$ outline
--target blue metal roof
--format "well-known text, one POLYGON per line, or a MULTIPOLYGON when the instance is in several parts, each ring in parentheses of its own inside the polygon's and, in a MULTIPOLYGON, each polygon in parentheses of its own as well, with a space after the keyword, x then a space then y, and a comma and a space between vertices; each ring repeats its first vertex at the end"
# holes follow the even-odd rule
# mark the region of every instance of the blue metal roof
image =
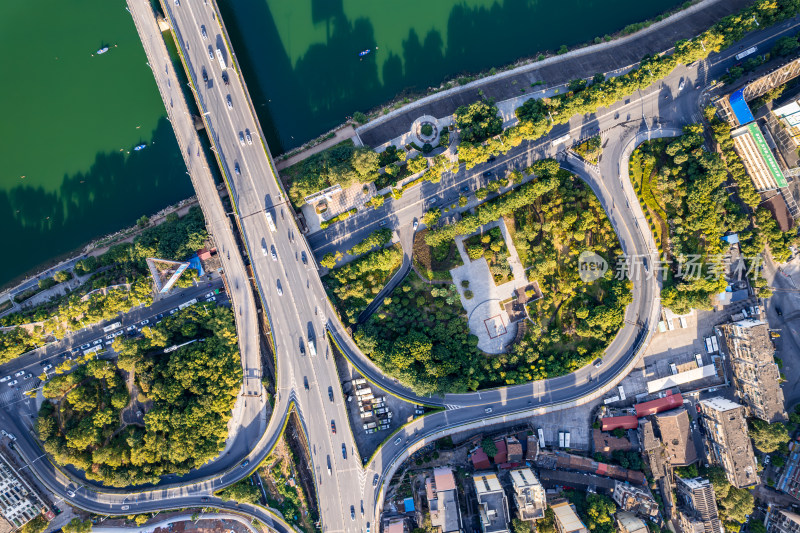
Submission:
POLYGON ((730 104, 736 118, 740 125, 745 125, 755 120, 755 119, 749 107, 744 99, 743 95, 744 87, 731 94, 729 98, 730 104))
POLYGON ((404 504, 405 512, 414 512, 415 510, 414 502, 413 498, 409 497, 404 500, 404 504))

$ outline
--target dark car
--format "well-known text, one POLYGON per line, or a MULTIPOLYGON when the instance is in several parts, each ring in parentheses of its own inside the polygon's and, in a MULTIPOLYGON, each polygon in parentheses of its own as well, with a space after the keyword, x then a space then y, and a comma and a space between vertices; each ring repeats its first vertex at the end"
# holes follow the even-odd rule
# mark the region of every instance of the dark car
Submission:
POLYGON ((351 505, 350 511, 351 513, 351 520, 355 520, 355 511, 354 506, 351 505))
POLYGON ((347 459, 346 445, 344 444, 342 444, 342 453, 343 459, 347 459))
POLYGON ((223 72, 222 75, 222 79, 224 84, 227 85, 229 84, 229 78, 227 72, 223 72))
POLYGON ((483 173, 484 178, 485 177, 490 177, 492 176, 492 172, 491 171, 487 171, 483 173))
POLYGON ((336 434, 336 428, 335 421, 333 420, 331 420, 331 428, 332 434, 336 434))
POLYGON ((461 192, 464 193, 469 193, 470 191, 470 187, 466 185, 465 186, 461 188, 461 192))
POLYGON ((783 313, 782 312, 781 308, 777 306, 775 306, 775 311, 778 316, 782 316, 783 313))
POLYGON ((301 252, 301 259, 304 265, 307 265, 308 263, 306 254, 303 250, 303 252, 301 252))
POLYGON ((379 475, 377 474, 376 473, 373 479, 373 484, 372 482, 373 487, 377 486, 379 479, 379 475))
POLYGON ((307 377, 304 377, 304 388, 307 390, 309 390, 309 385, 307 377))
POLYGON ((490 162, 492 162, 496 160, 496 157, 494 156, 490 156, 487 161, 490 162))
POLYGON ((201 500, 201 502, 205 502, 204 503, 209 501, 209 498, 207 497, 202 497, 201 500))
POLYGON ((328 389, 328 393, 330 401, 332 402, 334 401, 334 397, 333 390, 331 386, 329 386, 328 389))
POLYGON ((207 72, 205 68, 202 69, 202 74, 203 80, 204 82, 208 82, 208 76, 207 72))

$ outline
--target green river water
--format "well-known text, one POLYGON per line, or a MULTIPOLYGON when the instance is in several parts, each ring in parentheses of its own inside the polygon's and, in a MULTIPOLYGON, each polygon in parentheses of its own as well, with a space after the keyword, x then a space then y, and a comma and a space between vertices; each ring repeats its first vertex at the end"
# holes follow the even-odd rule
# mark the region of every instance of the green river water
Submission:
POLYGON ((356 111, 366 112, 404 92, 421 92, 461 73, 475 72, 509 64, 522 57, 535 56, 538 52, 581 43, 620 30, 631 23, 647 20, 681 4, 680 0, 229 0, 218 0, 221 10, 272 152, 276 155, 330 130, 356 111), (357 54, 364 49, 374 50, 362 60, 357 54))
MULTIPOLYGON (((101 236, 134 223, 136 219, 193 194, 176 142, 134 26, 122 0, 43 0, 36 2, 3 2, 0 6, 0 46, 4 51, 0 99, 6 103, 0 133, 0 226, 4 235, 0 286, 101 236), (105 55, 91 55, 106 44, 111 49, 105 55), (133 146, 147 142, 147 149, 133 153, 133 146)), ((476 72, 545 50, 582 42, 654 16, 681 3, 675 0, 422 0, 218 0, 273 154, 278 154, 330 130, 356 111, 366 111, 406 91, 421 91, 461 72, 476 72), (363 49, 375 50, 361 61, 357 54, 363 49)))

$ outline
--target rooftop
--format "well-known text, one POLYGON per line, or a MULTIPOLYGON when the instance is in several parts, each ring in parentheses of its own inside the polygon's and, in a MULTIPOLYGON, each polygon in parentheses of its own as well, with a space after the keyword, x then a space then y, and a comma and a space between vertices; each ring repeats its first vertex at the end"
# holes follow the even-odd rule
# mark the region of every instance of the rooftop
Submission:
POLYGON ((560 533, 588 533, 588 529, 586 527, 581 521, 569 503, 565 501, 564 502, 556 503, 551 506, 557 521, 561 524, 560 533))
POLYGON ((697 454, 693 440, 690 431, 690 421, 687 411, 681 407, 681 408, 659 414, 655 416, 662 439, 665 446, 666 458, 672 466, 685 466, 694 462, 697 460, 697 454))

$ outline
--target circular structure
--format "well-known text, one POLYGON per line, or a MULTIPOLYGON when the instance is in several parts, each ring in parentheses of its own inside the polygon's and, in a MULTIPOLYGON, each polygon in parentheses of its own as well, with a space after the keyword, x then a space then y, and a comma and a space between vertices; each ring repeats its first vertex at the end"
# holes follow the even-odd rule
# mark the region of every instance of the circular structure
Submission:
POLYGON ((411 136, 410 140, 422 147, 423 145, 428 144, 435 148, 439 141, 439 135, 441 128, 436 118, 429 115, 423 115, 414 121, 410 130, 411 136))

